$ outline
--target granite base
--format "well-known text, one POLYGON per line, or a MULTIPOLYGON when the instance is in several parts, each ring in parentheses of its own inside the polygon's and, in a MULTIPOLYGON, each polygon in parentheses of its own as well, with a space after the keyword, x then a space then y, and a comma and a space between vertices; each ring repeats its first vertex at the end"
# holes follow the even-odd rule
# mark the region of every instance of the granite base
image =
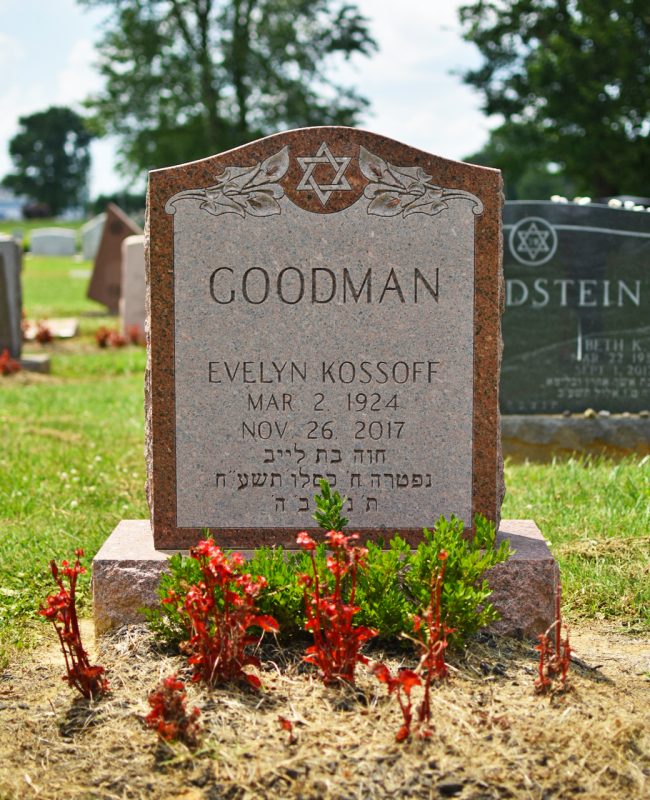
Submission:
POLYGON ((637 415, 609 414, 602 416, 592 412, 595 416, 573 415, 569 416, 536 414, 524 415, 501 415, 501 426, 503 455, 518 463, 527 460, 539 462, 550 462, 556 457, 567 457, 575 454, 602 455, 618 458, 631 455, 644 456, 650 454, 650 418, 645 411, 637 415))
MULTIPOLYGON (((97 635, 121 626, 142 622, 141 607, 154 607, 158 603, 157 586, 168 559, 175 551, 161 551, 154 548, 152 531, 149 520, 122 520, 93 559, 93 610, 97 635)), ((491 629, 500 634, 529 638, 534 638, 551 624, 554 618, 554 591, 560 576, 558 566, 536 524, 530 520, 502 520, 497 537, 498 542, 508 539, 516 552, 508 562, 497 566, 487 576, 493 592, 492 601, 501 613, 501 618, 491 629)))
POLYGON ((27 355, 23 355, 19 361, 21 369, 30 372, 45 374, 50 374, 51 368, 51 359, 49 354, 31 354, 27 355))

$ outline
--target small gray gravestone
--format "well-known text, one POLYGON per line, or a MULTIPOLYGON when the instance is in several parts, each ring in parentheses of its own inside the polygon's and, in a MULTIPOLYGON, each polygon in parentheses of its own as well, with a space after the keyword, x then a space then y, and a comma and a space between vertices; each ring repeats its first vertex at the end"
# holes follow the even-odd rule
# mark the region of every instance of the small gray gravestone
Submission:
POLYGON ((504 352, 501 379, 501 410, 505 413, 547 413, 584 410, 589 407, 619 412, 647 409, 650 394, 650 213, 590 204, 521 201, 506 203, 504 211, 504 268, 506 283, 506 309, 503 320, 504 352))
POLYGON ((106 219, 106 212, 97 215, 84 224, 81 229, 82 249, 82 256, 84 260, 94 260, 96 256, 102 236, 104 226, 106 219))
POLYGON ((20 358, 22 345, 22 331, 21 327, 22 307, 21 275, 22 261, 22 249, 13 238, 0 235, 0 353, 7 349, 11 357, 15 359, 20 358))
POLYGON ((63 256, 74 255, 76 252, 76 232, 72 230, 63 228, 43 228, 33 230, 30 235, 30 252, 35 255, 58 256, 63 256))
POLYGON ((144 236, 128 236, 122 243, 122 271, 120 309, 120 313, 122 329, 126 332, 136 327, 139 333, 144 334, 146 317, 146 300, 144 245, 144 236))
POLYGON ((500 174, 493 170, 448 161, 371 134, 350 129, 324 128, 280 134, 207 160, 151 173, 149 192, 151 327, 149 478, 156 545, 177 548, 196 542, 204 529, 217 530, 224 545, 243 547, 272 543, 295 544, 295 532, 311 524, 310 502, 321 477, 352 499, 347 509, 353 527, 369 535, 398 530, 414 539, 441 514, 459 516, 470 526, 477 511, 497 520, 502 495, 498 421, 500 174))
MULTIPOLYGON (((122 520, 93 561, 93 608, 98 632, 139 619, 136 609, 156 602, 156 585, 170 551, 189 547, 209 533, 222 546, 246 551, 265 545, 296 546, 296 533, 314 527, 312 499, 321 476, 349 499, 344 512, 362 538, 389 539, 396 531, 414 545, 440 515, 459 515, 469 527, 476 512, 498 522, 503 491, 498 402, 501 291, 501 177, 495 170, 453 162, 360 130, 328 127, 284 132, 204 160, 150 173, 145 248, 148 289, 148 359, 146 396, 148 496, 152 520, 122 520)), ((558 571, 539 530, 531 520, 501 521, 498 537, 510 539, 517 555, 489 577, 504 633, 534 635, 551 624, 558 571)))

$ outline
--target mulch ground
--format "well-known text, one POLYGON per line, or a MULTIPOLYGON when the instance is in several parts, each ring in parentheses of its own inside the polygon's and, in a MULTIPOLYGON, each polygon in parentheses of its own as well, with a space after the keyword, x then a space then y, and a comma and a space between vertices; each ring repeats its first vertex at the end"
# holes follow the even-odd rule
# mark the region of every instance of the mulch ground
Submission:
MULTIPOLYGON (((154 800, 248 800, 253 798, 335 800, 454 797, 459 799, 528 798, 535 800, 581 797, 587 800, 650 798, 650 641, 605 627, 574 627, 571 634, 579 661, 572 666, 569 691, 538 697, 533 691, 537 660, 531 644, 486 636, 451 657, 452 676, 433 692, 434 723, 431 737, 397 744, 394 737, 402 721, 397 703, 365 668, 359 667, 357 691, 323 687, 313 669, 302 663, 300 649, 263 645, 262 691, 257 693, 230 686, 210 691, 192 684, 188 704, 200 707, 204 733, 202 746, 192 754, 184 745, 162 743, 142 722, 149 709, 146 698, 161 677, 185 670, 184 659, 161 652, 145 628, 130 628, 101 640, 94 656, 107 668, 113 692, 95 704, 76 697, 62 680, 62 657, 52 639, 12 662, 0 676, 0 798, 42 798, 46 800, 99 800, 140 798, 154 800), (279 715, 292 721, 295 740, 279 725, 279 715)), ((391 667, 416 665, 411 655, 371 652, 371 657, 385 660, 391 667)), ((87 642, 92 641, 92 626, 86 625, 87 642)))

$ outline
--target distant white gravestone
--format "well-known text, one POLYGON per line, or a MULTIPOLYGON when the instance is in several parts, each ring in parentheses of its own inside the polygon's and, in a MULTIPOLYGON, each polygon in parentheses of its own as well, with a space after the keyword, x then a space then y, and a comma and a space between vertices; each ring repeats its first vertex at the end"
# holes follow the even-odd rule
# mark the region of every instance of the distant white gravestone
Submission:
POLYGON ((146 317, 145 298, 146 293, 145 274, 144 243, 144 235, 128 236, 122 243, 122 295, 120 301, 120 314, 123 332, 135 327, 144 334, 146 317))
POLYGON ((102 236, 107 214, 104 212, 92 218, 81 227, 82 247, 82 256, 84 260, 94 260, 96 256, 102 236))
POLYGON ((33 230, 30 236, 30 252, 35 255, 58 256, 74 255, 76 252, 76 232, 70 229, 58 228, 44 228, 33 230))

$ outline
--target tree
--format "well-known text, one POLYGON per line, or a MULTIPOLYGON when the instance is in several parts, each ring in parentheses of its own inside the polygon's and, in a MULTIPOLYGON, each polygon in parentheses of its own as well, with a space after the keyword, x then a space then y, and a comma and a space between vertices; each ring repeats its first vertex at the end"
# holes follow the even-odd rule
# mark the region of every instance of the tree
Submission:
POLYGON ((48 206, 52 214, 56 215, 69 208, 80 206, 86 200, 88 177, 91 160, 89 149, 92 135, 87 129, 83 118, 70 108, 53 106, 43 111, 19 118, 20 130, 10 141, 9 148, 15 171, 4 178, 2 184, 20 194, 24 194, 48 206))
POLYGON ((459 13, 465 39, 476 44, 485 60, 481 67, 465 72, 463 80, 483 93, 485 113, 502 115, 505 121, 493 135, 495 145, 505 142, 519 153, 509 152, 510 169, 522 173, 524 165, 554 163, 579 192, 600 196, 619 193, 647 195, 650 179, 650 9, 647 0, 477 0, 461 7, 459 13))
POLYGON ((129 192, 125 190, 106 194, 101 194, 93 198, 90 209, 93 214, 99 214, 105 211, 108 204, 112 203, 118 206, 123 211, 128 214, 137 214, 144 211, 146 204, 146 197, 145 192, 129 192))
POLYGON ((367 102, 352 90, 339 87, 326 78, 327 67, 338 58, 348 58, 357 52, 368 56, 376 47, 364 19, 353 4, 336 0, 78 0, 86 6, 110 6, 113 13, 101 43, 99 69, 106 81, 104 91, 88 102, 99 130, 121 137, 121 153, 124 163, 141 170, 188 161, 227 149, 283 128, 322 124, 354 124, 367 102))
POLYGON ((557 164, 539 159, 539 136, 534 135, 534 131, 518 126, 503 125, 491 131, 489 140, 480 151, 465 157, 467 162, 499 168, 503 172, 505 197, 509 200, 532 199, 544 199, 556 195, 571 197, 576 193, 575 187, 564 171, 557 164))

